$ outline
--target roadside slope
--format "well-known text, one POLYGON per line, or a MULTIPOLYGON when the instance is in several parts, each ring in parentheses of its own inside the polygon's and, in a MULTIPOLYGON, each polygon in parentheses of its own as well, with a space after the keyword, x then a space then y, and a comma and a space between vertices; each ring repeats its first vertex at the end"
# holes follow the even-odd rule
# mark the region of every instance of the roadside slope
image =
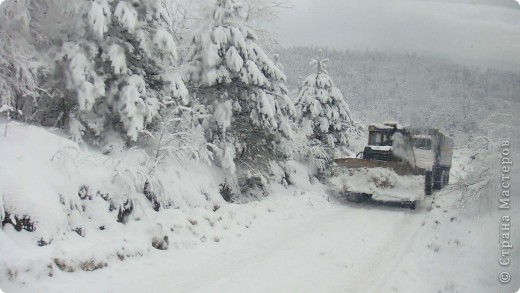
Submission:
MULTIPOLYGON (((413 240, 415 233, 420 227, 422 213, 396 208, 334 204, 308 201, 305 208, 284 211, 280 208, 266 217, 259 216, 254 225, 241 231, 237 230, 233 237, 228 237, 217 243, 209 242, 190 249, 173 249, 163 252, 152 252, 148 258, 131 259, 94 272, 70 274, 59 272, 52 278, 48 278, 26 285, 25 291, 44 288, 55 292, 75 291, 80 292, 108 292, 112 291, 129 292, 153 291, 160 292, 283 292, 291 291, 306 292, 335 292, 339 291, 356 292, 369 290, 380 275, 385 275, 398 262, 413 240)), ((294 198, 284 203, 291 205, 303 199, 294 198)))

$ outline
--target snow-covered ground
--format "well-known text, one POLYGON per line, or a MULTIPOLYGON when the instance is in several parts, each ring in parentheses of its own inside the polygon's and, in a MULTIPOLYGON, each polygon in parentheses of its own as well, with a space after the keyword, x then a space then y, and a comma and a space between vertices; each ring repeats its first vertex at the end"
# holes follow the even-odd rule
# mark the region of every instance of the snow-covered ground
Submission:
POLYGON ((269 199, 270 203, 278 208, 269 213, 259 213, 253 224, 248 228, 235 230, 233 234, 219 242, 209 241, 191 248, 177 248, 166 251, 153 251, 148 256, 114 263, 106 268, 92 272, 82 272, 68 273, 56 270, 53 277, 42 276, 38 279, 29 276, 13 281, 2 280, 2 287, 7 292, 231 292, 514 292, 512 287, 503 287, 501 291, 495 272, 497 268, 494 257, 489 251, 496 252, 490 241, 484 241, 487 227, 481 227, 460 216, 450 201, 455 196, 438 196, 433 210, 422 209, 415 211, 397 208, 358 205, 341 202, 328 203, 303 197, 286 199, 280 195, 269 199))
MULTIPOLYGON (((514 277, 508 287, 498 282, 498 214, 492 213, 476 216, 459 211, 459 191, 438 192, 413 210, 396 207, 352 203, 325 193, 326 187, 318 183, 312 184, 302 176, 294 176, 296 187, 273 187, 273 194, 262 201, 241 205, 218 202, 221 206, 215 211, 193 203, 186 203, 176 211, 164 211, 152 219, 145 213, 140 215, 151 223, 157 220, 163 227, 174 227, 176 231, 165 232, 170 238, 168 250, 155 250, 149 243, 158 232, 144 221, 129 221, 126 225, 107 222, 108 231, 98 231, 85 223, 86 236, 81 237, 72 232, 44 247, 34 245, 35 233, 14 231, 8 223, 0 233, 0 287, 6 292, 370 292, 515 292, 520 285, 519 265, 520 255, 514 249, 512 259, 517 262, 509 268, 514 277), (102 268, 87 272, 71 261, 79 258, 102 263, 102 268), (47 261, 61 257, 67 265, 47 261), (129 254, 119 258, 121 251, 129 254), (119 235, 110 235, 111 230, 119 235)), ((23 161, 39 145, 44 146, 41 138, 50 139, 40 128, 16 129, 22 125, 13 125, 7 135, 27 144, 16 146, 20 154, 14 158, 23 161)), ((453 181, 463 178, 466 172, 468 155, 461 150, 456 153, 452 177, 453 181)), ((28 182, 41 182, 41 192, 46 192, 44 185, 54 181, 36 174, 25 178, 12 178, 22 191, 32 186, 28 182)), ((77 220, 81 223, 91 218, 101 223, 114 214, 92 215, 87 212, 95 206, 91 202, 77 220)), ((8 204, 5 186, 13 186, 4 180, 8 171, 4 164, 2 179, 3 200, 8 204)), ((43 170, 57 176, 67 176, 49 164, 50 171, 41 166, 33 171, 43 170)), ((1 141, 3 152, 10 147, 7 139, 1 141)), ((42 148, 44 158, 53 153, 42 148)), ((57 165, 70 171, 74 166, 57 165)), ((58 227, 62 233, 71 227, 58 227)), ((50 186, 60 191, 60 186, 50 186)))

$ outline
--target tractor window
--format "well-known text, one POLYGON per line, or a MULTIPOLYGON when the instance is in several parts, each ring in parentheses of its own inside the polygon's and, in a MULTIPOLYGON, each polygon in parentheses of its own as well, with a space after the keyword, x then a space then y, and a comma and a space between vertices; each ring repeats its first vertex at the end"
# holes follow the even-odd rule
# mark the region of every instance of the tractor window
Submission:
POLYGON ((431 139, 427 138, 415 138, 414 141, 414 146, 417 148, 427 150, 431 150, 432 148, 432 146, 431 139))
POLYGON ((392 135, 390 134, 384 134, 386 135, 382 135, 383 139, 382 143, 381 141, 381 146, 391 146, 392 144, 392 135))
POLYGON ((369 136, 369 145, 380 146, 391 146, 392 144, 392 135, 388 133, 371 132, 369 136))
POLYGON ((381 145, 381 133, 371 132, 373 133, 370 133, 369 145, 372 145, 377 146, 381 145))

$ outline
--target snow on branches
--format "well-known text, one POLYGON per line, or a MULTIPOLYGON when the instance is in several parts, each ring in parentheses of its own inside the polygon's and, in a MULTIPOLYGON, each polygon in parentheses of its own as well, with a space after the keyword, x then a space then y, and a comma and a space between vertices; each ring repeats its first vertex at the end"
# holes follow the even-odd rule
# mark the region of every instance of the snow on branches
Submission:
MULTIPOLYGON (((156 119, 160 118, 162 107, 173 100, 177 104, 187 104, 188 92, 179 74, 174 70, 178 58, 176 45, 168 28, 172 22, 165 11, 160 0, 150 0, 135 2, 120 0, 111 1, 105 0, 96 0, 87 2, 77 2, 79 16, 84 20, 84 34, 74 34, 59 49, 56 60, 65 71, 65 84, 76 99, 69 102, 69 107, 60 109, 69 121, 69 128, 80 127, 86 131, 80 131, 97 137, 110 130, 118 131, 125 139, 136 140, 141 132, 145 132, 156 119)), ((70 128, 72 134, 81 132, 70 128)))
POLYGON ((228 162, 232 159, 239 161, 249 172, 256 173, 260 167, 247 167, 260 158, 266 161, 264 165, 268 165, 267 161, 273 158, 280 149, 277 145, 280 137, 290 137, 292 132, 289 120, 294 113, 294 108, 284 85, 286 77, 272 56, 263 50, 253 29, 248 26, 240 2, 233 0, 217 0, 209 12, 205 22, 195 31, 186 60, 189 65, 188 80, 193 87, 198 89, 197 97, 200 102, 208 107, 208 112, 212 115, 207 122, 208 141, 221 143, 226 151, 220 155, 221 165, 226 165, 228 170, 238 170, 228 162))
POLYGON ((284 74, 271 58, 257 43, 257 38, 253 30, 245 24, 245 20, 240 15, 241 6, 235 1, 229 0, 219 0, 210 14, 210 23, 204 25, 197 31, 192 39, 191 49, 187 57, 187 62, 191 65, 188 71, 189 81, 202 89, 213 88, 223 89, 221 92, 202 97, 210 104, 218 101, 233 100, 236 109, 247 110, 250 114, 252 123, 273 132, 285 126, 285 116, 291 113, 291 103, 287 102, 288 98, 285 91, 280 90, 280 86, 286 79, 284 74), (237 89, 245 94, 226 94, 226 89, 237 89))
POLYGON ((309 124, 313 131, 310 137, 319 141, 330 148, 348 146, 347 130, 354 125, 349 107, 345 101, 339 89, 335 87, 332 78, 328 75, 327 68, 328 59, 323 59, 320 51, 320 55, 310 63, 316 67, 316 72, 308 76, 303 83, 298 94, 296 102, 296 107, 299 125, 309 124))
POLYGON ((32 98, 32 103, 36 104, 39 93, 38 88, 38 71, 44 66, 39 58, 40 54, 37 50, 31 43, 31 9, 25 1, 5 1, 0 9, 0 107, 8 114, 13 112, 15 117, 21 118, 19 111, 23 110, 24 100, 28 97, 32 98))

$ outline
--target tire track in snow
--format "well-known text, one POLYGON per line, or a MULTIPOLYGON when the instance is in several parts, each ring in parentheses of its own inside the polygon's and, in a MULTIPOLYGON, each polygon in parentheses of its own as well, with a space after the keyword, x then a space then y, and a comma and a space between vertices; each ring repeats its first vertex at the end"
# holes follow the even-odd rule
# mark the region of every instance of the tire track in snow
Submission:
POLYGON ((380 243, 376 252, 370 256, 369 260, 360 272, 353 277, 354 283, 350 283, 347 292, 383 292, 383 287, 392 271, 402 259, 414 242, 419 230, 421 221, 425 217, 422 213, 426 212, 421 209, 419 212, 409 212, 405 214, 385 240, 380 243))
MULTIPOLYGON (((190 289, 196 292, 207 292, 215 288, 225 288, 229 292, 283 292, 290 289, 297 292, 314 292, 321 289, 314 286, 329 283, 339 283, 336 275, 325 282, 324 276, 317 271, 317 267, 322 267, 331 263, 327 262, 323 263, 317 262, 316 256, 321 250, 323 254, 329 253, 330 246, 319 247, 320 238, 324 237, 335 245, 341 245, 340 238, 336 233, 346 226, 346 220, 352 220, 357 218, 367 211, 362 208, 354 210, 346 210, 337 206, 330 206, 321 211, 315 210, 305 216, 285 223, 279 228, 274 229, 267 238, 262 237, 263 241, 259 244, 248 242, 241 244, 248 246, 256 246, 255 252, 250 252, 244 255, 243 251, 231 259, 221 270, 231 272, 240 262, 240 270, 233 272, 226 276, 212 276, 205 286, 200 287, 196 285, 190 289), (279 279, 270 279, 268 271, 280 266, 287 270, 286 274, 279 279), (229 285, 232 280, 246 280, 249 285, 239 284, 229 285), (308 252, 304 255, 298 253, 302 251, 308 252), (339 239, 335 237, 329 238, 335 234, 339 239), (272 286, 266 283, 273 282, 272 286)), ((336 288, 330 289, 326 292, 336 291, 336 288)))

